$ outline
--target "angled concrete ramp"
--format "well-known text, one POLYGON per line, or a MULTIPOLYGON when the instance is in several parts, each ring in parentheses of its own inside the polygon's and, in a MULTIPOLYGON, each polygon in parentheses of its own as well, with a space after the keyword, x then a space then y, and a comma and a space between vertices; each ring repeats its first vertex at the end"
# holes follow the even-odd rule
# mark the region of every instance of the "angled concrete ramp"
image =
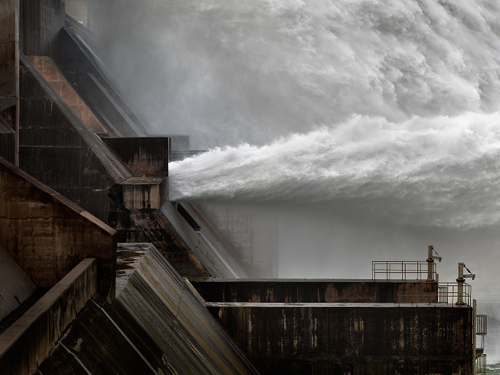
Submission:
POLYGON ((119 244, 117 271, 117 298, 111 306, 98 297, 91 301, 63 337, 50 356, 38 369, 41 374, 61 373, 84 374, 217 374, 258 374, 255 368, 234 344, 204 306, 204 302, 187 280, 182 278, 157 250, 151 244, 119 244))

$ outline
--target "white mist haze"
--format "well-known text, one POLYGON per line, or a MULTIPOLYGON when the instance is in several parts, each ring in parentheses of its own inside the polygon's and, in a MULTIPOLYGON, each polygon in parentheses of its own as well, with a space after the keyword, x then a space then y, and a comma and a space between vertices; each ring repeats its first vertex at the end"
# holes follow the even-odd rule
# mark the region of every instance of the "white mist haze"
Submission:
POLYGON ((118 0, 111 5, 102 28, 100 56, 113 69, 117 83, 126 92, 134 105, 150 125, 153 133, 185 133, 191 135, 194 149, 246 143, 261 145, 294 132, 306 133, 319 125, 328 125, 347 120, 353 114, 384 117, 393 122, 405 121, 414 116, 458 115, 464 111, 487 113, 498 110, 500 88, 498 79, 500 46, 498 18, 500 11, 496 1, 441 1, 389 0, 385 1, 273 0, 239 1, 211 0, 146 0, 142 1, 118 0))
POLYGON ((275 201, 326 202, 333 208, 340 204, 360 208, 412 224, 451 227, 473 227, 496 224, 500 221, 500 191, 496 187, 500 185, 500 114, 482 115, 467 113, 456 117, 415 118, 404 123, 394 124, 382 118, 359 116, 333 127, 323 127, 307 134, 291 136, 262 147, 245 145, 213 150, 197 157, 170 164, 170 196, 171 200, 202 199, 231 199, 253 201, 275 201))
MULTIPOLYGON (((113 67, 113 79, 154 134, 189 134, 194 149, 212 148, 208 153, 169 165, 170 200, 233 200, 253 202, 280 210, 280 277, 371 278, 371 260, 425 260, 427 245, 434 245, 444 260, 437 267, 443 281, 453 281, 457 276, 457 262, 464 262, 478 277, 470 283, 479 290, 497 290, 499 282, 500 246, 500 78, 500 3, 496 0, 256 0, 250 1, 232 0, 116 0, 102 15, 100 55, 104 63, 113 67)), ((490 360, 500 360, 500 353, 494 353, 490 360)))

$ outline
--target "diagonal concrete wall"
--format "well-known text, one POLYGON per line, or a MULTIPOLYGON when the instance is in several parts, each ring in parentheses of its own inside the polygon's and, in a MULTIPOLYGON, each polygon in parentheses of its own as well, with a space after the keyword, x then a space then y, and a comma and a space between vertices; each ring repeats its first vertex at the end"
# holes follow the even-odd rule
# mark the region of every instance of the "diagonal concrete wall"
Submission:
POLYGON ((89 303, 48 359, 39 366, 40 372, 44 374, 63 373, 104 375, 117 373, 122 374, 257 374, 256 370, 207 311, 202 300, 187 280, 183 279, 151 244, 120 244, 118 278, 121 291, 112 306, 95 299, 89 303))
POLYGON ((74 113, 42 76, 26 57, 22 56, 21 61, 20 167, 27 172, 84 208, 103 221, 107 221, 109 212, 108 189, 115 184, 133 176, 104 144, 74 113))
POLYGON ((101 133, 106 133, 112 130, 102 125, 71 85, 52 59, 46 56, 28 56, 28 58, 45 79, 80 119, 91 131, 101 133))
POLYGON ((97 286, 97 274, 96 259, 88 258, 83 260, 52 288, 12 325, 0 335, 0 374, 18 375, 33 374, 37 371, 38 366, 48 355, 70 323, 74 320, 79 312, 96 292, 97 286))

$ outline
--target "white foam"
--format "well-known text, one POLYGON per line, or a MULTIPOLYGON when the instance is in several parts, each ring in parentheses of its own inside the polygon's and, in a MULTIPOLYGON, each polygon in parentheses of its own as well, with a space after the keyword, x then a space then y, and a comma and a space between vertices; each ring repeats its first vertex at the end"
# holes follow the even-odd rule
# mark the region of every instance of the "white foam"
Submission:
POLYGON ((440 116, 429 118, 416 117, 401 123, 392 123, 383 118, 356 116, 345 122, 331 127, 325 126, 306 134, 295 134, 263 147, 245 145, 215 149, 193 158, 170 164, 170 197, 174 200, 213 199, 230 199, 256 201, 324 201, 334 205, 340 201, 357 206, 363 205, 373 210, 382 210, 401 219, 420 224, 450 226, 477 226, 498 223, 500 219, 500 190, 496 188, 500 183, 500 113, 478 114, 469 112, 455 117, 440 116))

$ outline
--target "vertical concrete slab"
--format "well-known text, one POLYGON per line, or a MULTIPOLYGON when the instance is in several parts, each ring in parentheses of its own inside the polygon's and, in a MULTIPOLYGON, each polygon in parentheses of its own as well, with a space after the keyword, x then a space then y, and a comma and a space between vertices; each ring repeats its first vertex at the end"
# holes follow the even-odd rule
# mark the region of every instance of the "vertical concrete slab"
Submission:
MULTIPOLYGON (((3 0, 0 4, 0 91, 0 111, 4 111, 5 109, 15 105, 16 87, 16 74, 15 76, 16 63, 16 0, 3 0)), ((12 128, 14 124, 9 124, 12 128)))
POLYGON ((59 62, 60 54, 60 29, 64 26, 65 12, 65 2, 60 0, 56 1, 52 0, 22 0, 20 3, 20 49, 26 55, 50 56, 59 62))
POLYGON ((15 132, 15 136, 5 135, 8 131, 0 131, 0 140, 2 149, 0 155, 7 157, 18 165, 18 140, 19 118, 19 27, 18 23, 19 15, 19 0, 3 0, 0 4, 0 121, 15 132), (10 155, 11 151, 13 147, 13 155, 10 155))

